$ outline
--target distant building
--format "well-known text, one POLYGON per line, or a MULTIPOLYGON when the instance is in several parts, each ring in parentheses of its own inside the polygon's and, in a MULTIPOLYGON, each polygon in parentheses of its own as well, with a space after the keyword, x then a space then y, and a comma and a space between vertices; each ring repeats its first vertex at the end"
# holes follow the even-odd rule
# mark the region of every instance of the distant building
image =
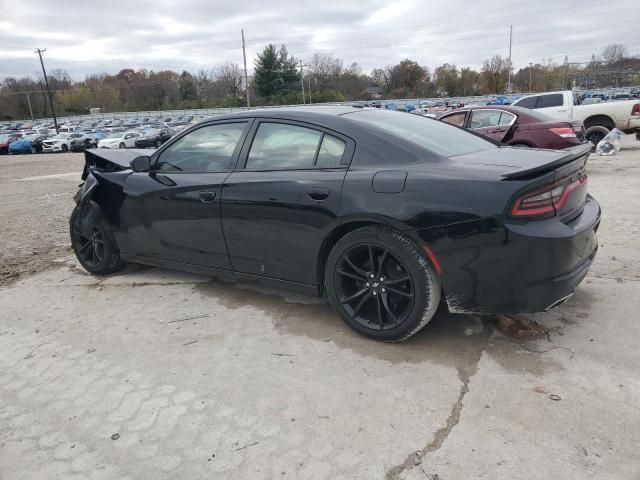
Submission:
POLYGON ((366 92, 368 96, 375 99, 380 98, 383 96, 384 91, 382 87, 375 86, 371 86, 366 88, 366 92))

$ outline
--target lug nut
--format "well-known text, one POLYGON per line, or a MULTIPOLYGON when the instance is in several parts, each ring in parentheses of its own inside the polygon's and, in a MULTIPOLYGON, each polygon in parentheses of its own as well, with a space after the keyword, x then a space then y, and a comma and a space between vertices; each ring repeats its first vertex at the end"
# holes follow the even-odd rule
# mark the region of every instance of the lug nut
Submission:
POLYGON ((370 284, 368 283, 367 282, 365 286, 367 287, 370 287, 370 284))
POLYGON ((377 292, 374 291, 373 294, 375 296, 377 296, 377 292))
POLYGON ((384 281, 384 277, 380 277, 380 280, 381 282, 384 281))
POLYGON ((382 288, 381 291, 383 293, 387 292, 386 291, 385 288, 382 288))
POLYGON ((370 274, 370 278, 374 278, 374 275, 372 274, 370 274))

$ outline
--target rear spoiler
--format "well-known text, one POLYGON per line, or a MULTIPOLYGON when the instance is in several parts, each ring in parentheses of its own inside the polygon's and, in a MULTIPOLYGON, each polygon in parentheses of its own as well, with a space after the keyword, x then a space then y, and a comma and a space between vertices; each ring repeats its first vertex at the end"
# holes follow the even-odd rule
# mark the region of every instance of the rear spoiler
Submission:
POLYGON ((502 175, 505 180, 526 180, 540 175, 540 174, 552 171, 558 168, 573 162, 577 160, 581 160, 585 163, 591 151, 592 146, 589 142, 583 145, 579 145, 565 150, 566 154, 548 163, 539 165, 529 168, 525 168, 502 175))

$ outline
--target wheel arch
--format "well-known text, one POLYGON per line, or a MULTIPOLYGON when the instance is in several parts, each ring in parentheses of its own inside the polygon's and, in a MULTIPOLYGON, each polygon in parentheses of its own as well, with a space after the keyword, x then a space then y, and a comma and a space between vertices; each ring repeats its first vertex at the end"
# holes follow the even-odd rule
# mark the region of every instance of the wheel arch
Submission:
POLYGON ((593 115, 586 118, 583 123, 585 128, 589 128, 595 126, 603 126, 611 130, 611 129, 615 128, 615 122, 610 116, 602 114, 596 114, 598 115, 593 115))
POLYGON ((316 263, 317 274, 318 295, 322 296, 325 290, 324 282, 325 266, 327 260, 332 249, 340 239, 349 233, 360 228, 371 225, 377 225, 384 226, 394 231, 401 232, 409 230, 409 227, 398 221, 388 217, 384 216, 354 215, 343 219, 338 223, 332 225, 325 236, 320 246, 317 257, 317 265, 316 263))

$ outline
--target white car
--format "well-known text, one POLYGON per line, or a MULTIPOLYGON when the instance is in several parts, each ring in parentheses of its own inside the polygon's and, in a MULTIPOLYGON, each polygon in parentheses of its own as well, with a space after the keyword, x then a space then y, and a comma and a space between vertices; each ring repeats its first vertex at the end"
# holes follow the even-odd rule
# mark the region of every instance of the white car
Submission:
POLYGON ((60 133, 53 137, 42 142, 42 150, 44 153, 59 152, 66 152, 70 150, 70 144, 73 139, 82 138, 86 136, 81 133, 60 133))
POLYGON ((111 148, 109 149, 118 148, 122 149, 127 148, 134 148, 136 139, 142 135, 136 131, 129 131, 127 132, 121 132, 113 133, 98 142, 98 148, 111 148))

